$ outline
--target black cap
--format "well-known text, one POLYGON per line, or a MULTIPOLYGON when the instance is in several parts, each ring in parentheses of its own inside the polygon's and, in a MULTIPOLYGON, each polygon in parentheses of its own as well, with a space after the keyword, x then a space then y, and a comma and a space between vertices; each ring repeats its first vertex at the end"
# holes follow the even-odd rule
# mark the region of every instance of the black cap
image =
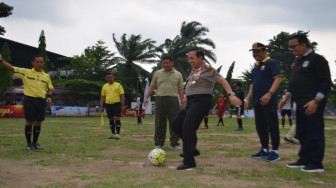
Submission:
POLYGON ((266 49, 266 46, 264 44, 257 42, 255 42, 254 44, 253 42, 252 49, 248 50, 250 51, 255 50, 266 49))

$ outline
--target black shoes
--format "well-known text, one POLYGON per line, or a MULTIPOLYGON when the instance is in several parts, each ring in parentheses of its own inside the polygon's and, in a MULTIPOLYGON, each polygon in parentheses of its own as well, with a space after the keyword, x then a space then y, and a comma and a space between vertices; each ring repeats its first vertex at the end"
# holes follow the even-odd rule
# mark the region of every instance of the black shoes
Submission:
POLYGON ((195 168, 196 166, 196 164, 194 163, 190 164, 186 164, 182 163, 181 165, 177 167, 177 170, 183 170, 191 168, 195 168))
POLYGON ((35 150, 35 148, 33 144, 32 143, 28 143, 30 144, 27 144, 27 150, 35 150))
MULTIPOLYGON (((193 153, 195 157, 196 156, 199 156, 200 154, 199 150, 196 148, 195 148, 193 153)), ((184 157, 183 152, 179 154, 181 156, 179 157, 184 157)))
POLYGON ((28 144, 27 145, 27 150, 36 150, 34 149, 39 150, 44 150, 44 148, 40 145, 37 143, 34 144, 30 143, 28 144))

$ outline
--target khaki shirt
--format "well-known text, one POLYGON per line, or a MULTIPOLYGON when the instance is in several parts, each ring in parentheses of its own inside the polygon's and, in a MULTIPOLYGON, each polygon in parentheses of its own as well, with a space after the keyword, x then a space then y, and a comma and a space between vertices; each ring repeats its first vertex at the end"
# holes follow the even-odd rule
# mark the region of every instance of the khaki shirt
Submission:
POLYGON ((156 96, 170 96, 177 97, 178 95, 178 90, 179 88, 183 88, 183 79, 181 73, 177 71, 173 68, 174 69, 170 72, 168 72, 163 69, 161 69, 155 72, 153 78, 150 84, 156 88, 156 96))
POLYGON ((197 69, 193 69, 190 74, 186 81, 186 85, 185 92, 186 96, 189 96, 197 94, 208 94, 212 95, 213 93, 214 86, 218 79, 222 77, 216 70, 209 65, 205 65, 205 62, 201 67, 197 69))
POLYGON ((41 98, 45 99, 46 97, 46 91, 50 91, 54 89, 54 88, 51 82, 50 76, 42 70, 42 72, 36 72, 34 68, 30 69, 14 67, 14 72, 13 76, 21 78, 23 82, 24 86, 24 95, 32 97, 41 98))
POLYGON ((124 93, 124 91, 120 83, 116 82, 111 83, 113 84, 105 83, 107 84, 103 85, 101 92, 101 96, 105 96, 105 103, 108 104, 113 104, 119 102, 121 102, 120 95, 123 95, 124 93))

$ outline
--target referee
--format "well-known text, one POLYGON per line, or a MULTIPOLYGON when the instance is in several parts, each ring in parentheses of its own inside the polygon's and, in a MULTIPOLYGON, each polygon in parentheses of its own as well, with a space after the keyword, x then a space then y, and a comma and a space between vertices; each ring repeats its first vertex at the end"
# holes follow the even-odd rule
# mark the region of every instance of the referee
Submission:
POLYGON ((225 90, 228 94, 230 100, 233 105, 241 105, 241 101, 236 97, 232 91, 230 86, 226 80, 210 66, 204 63, 204 52, 198 49, 191 49, 188 54, 188 61, 192 68, 192 70, 189 76, 186 81, 186 85, 185 92, 187 99, 187 103, 186 107, 181 110, 176 117, 173 123, 173 130, 182 138, 183 142, 183 154, 180 156, 184 157, 183 163, 177 167, 177 170, 182 170, 196 167, 196 164, 194 156, 200 154, 196 148, 197 140, 197 136, 196 132, 199 127, 202 120, 208 113, 211 107, 212 101, 212 96, 215 83, 217 82, 222 85, 225 90))
POLYGON ((113 135, 107 138, 109 139, 114 139, 119 140, 120 138, 120 128, 121 130, 120 114, 121 110, 125 112, 124 101, 125 101, 123 88, 120 83, 114 81, 114 77, 112 73, 107 73, 106 76, 107 83, 102 87, 101 93, 100 108, 100 112, 103 112, 105 106, 106 110, 109 120, 110 127, 112 134, 113 135))
POLYGON ((51 90, 54 89, 50 79, 49 75, 42 70, 44 63, 44 58, 40 55, 35 55, 31 61, 34 68, 30 69, 15 67, 8 63, 3 60, 0 53, 0 61, 3 66, 14 73, 13 75, 22 79, 24 86, 24 103, 23 101, 26 123, 25 130, 25 134, 27 142, 27 150, 34 150, 36 149, 41 150, 45 149, 37 143, 40 134, 41 128, 41 123, 44 119, 46 106, 46 97, 49 104, 52 102, 51 96, 51 90), (33 133, 33 142, 30 140, 33 133))

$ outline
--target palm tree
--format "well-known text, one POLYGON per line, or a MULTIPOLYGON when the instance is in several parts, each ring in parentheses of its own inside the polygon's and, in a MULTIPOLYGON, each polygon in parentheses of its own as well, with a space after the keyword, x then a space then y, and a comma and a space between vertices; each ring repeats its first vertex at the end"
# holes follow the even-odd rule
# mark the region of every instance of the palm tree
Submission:
POLYGON ((141 35, 132 35, 127 39, 126 34, 123 34, 120 39, 120 42, 116 40, 114 32, 113 35, 113 40, 119 53, 121 57, 116 57, 112 59, 118 63, 118 69, 116 73, 116 79, 123 78, 122 82, 125 92, 125 96, 127 104, 130 104, 137 91, 135 90, 142 90, 142 88, 136 87, 142 84, 141 80, 144 81, 146 77, 150 77, 150 73, 141 67, 136 65, 135 63, 148 64, 157 63, 158 51, 159 49, 154 45, 156 42, 150 39, 142 40, 141 35))
POLYGON ((206 57, 205 61, 210 65, 210 61, 206 58, 209 58, 211 61, 216 62, 216 57, 214 53, 210 50, 204 47, 211 47, 212 49, 216 48, 214 42, 210 39, 204 38, 209 30, 208 28, 204 27, 198 22, 194 21, 189 23, 183 22, 180 31, 180 35, 178 35, 172 40, 167 38, 164 43, 159 46, 163 55, 167 54, 173 57, 175 61, 175 68, 182 74, 184 79, 187 77, 191 69, 191 68, 187 60, 186 55, 190 49, 197 47, 205 52, 206 57))
MULTIPOLYGON (((207 49, 201 46, 208 46, 212 48, 213 49, 215 49, 215 44, 211 39, 207 38, 203 38, 209 31, 210 30, 206 27, 202 26, 202 24, 196 21, 193 21, 188 23, 184 21, 181 26, 180 33, 181 38, 183 38, 187 40, 187 46, 193 48, 193 47, 197 47, 201 49, 205 52, 206 57, 210 58, 215 64, 216 60, 216 56, 212 51, 207 49)), ((207 60, 206 61, 207 63, 211 63, 207 60)))

